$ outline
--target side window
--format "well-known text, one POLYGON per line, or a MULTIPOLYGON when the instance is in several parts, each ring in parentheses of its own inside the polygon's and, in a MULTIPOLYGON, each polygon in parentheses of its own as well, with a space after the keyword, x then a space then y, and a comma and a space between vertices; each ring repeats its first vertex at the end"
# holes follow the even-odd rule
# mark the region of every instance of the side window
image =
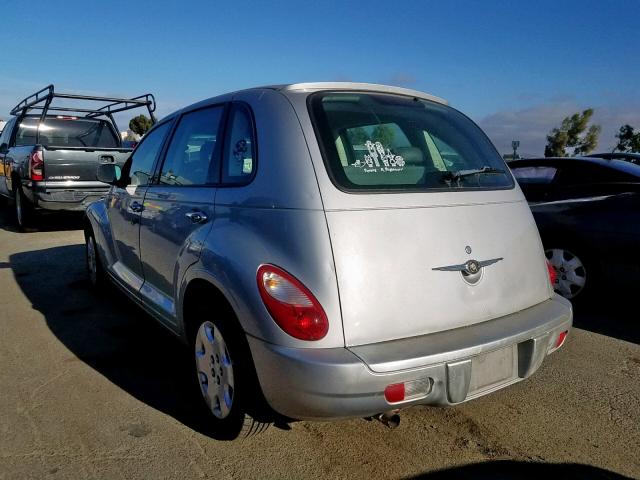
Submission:
POLYGON ((223 106, 217 106, 202 109, 183 115, 170 143, 163 165, 159 181, 163 185, 204 185, 215 183, 219 155, 218 134, 224 108, 223 106))
POLYGON ((9 144, 11 133, 13 129, 13 126, 15 122, 15 119, 10 119, 5 125, 1 135, 0 136, 0 145, 4 143, 9 144))
POLYGON ((34 145, 36 142, 36 134, 38 123, 38 119, 31 117, 22 118, 18 127, 18 131, 15 138, 15 146, 23 146, 34 145))
POLYGON ((170 129, 171 121, 159 126, 145 136, 142 141, 135 150, 125 169, 130 178, 130 185, 135 186, 143 186, 149 184, 152 173, 155 160, 160 152, 165 139, 170 129))
POLYGON ((251 115, 246 107, 235 103, 232 109, 228 124, 228 130, 223 162, 223 175, 222 182, 229 184, 241 184, 247 182, 251 177, 256 167, 256 157, 255 159, 256 148, 251 115))
POLYGON ((582 163, 575 165, 565 166, 562 170, 559 176, 559 183, 562 185, 579 185, 598 184, 612 182, 622 182, 635 180, 635 178, 617 170, 593 164, 582 163))

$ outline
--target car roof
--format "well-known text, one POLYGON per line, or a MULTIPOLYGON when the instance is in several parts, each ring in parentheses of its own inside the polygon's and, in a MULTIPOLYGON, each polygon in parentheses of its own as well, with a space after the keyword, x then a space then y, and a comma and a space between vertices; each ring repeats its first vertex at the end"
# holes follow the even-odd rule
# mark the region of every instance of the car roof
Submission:
POLYGON ((306 92, 311 93, 321 91, 334 91, 338 90, 347 91, 362 91, 380 93, 395 94, 419 98, 431 101, 445 105, 449 105, 447 101, 439 97, 427 93, 405 88, 379 84, 354 82, 307 82, 305 83, 297 83, 270 85, 252 87, 224 93, 210 98, 204 99, 195 103, 173 112, 160 120, 160 123, 180 114, 180 113, 222 101, 226 101, 238 94, 243 92, 259 90, 271 90, 278 91, 284 94, 299 92, 306 92))
POLYGON ((636 176, 640 178, 640 166, 623 160, 611 159, 605 159, 598 157, 546 157, 519 159, 511 161, 508 164, 511 169, 520 166, 533 166, 537 163, 544 164, 552 163, 559 164, 565 163, 567 164, 572 163, 576 164, 581 163, 585 163, 594 164, 624 172, 636 176))
POLYGON ((332 90, 362 91, 371 92, 396 94, 425 99, 446 105, 449 103, 444 99, 428 93, 406 88, 380 84, 357 82, 307 82, 305 83, 297 83, 267 87, 264 88, 273 88, 283 92, 312 92, 332 90))

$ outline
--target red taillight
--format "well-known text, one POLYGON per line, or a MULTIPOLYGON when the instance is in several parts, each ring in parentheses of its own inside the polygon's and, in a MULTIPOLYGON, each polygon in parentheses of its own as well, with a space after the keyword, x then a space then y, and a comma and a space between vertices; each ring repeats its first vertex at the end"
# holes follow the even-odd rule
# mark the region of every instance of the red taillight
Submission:
POLYGON ((552 287, 556 287, 555 286, 557 279, 557 273, 555 269, 549 261, 547 260, 546 262, 548 270, 550 282, 552 287))
POLYGON ((30 179, 34 181, 42 181, 44 178, 44 166, 43 155, 41 150, 34 150, 30 155, 29 165, 30 179))
POLYGON ((555 347, 553 348, 559 348, 564 342, 568 333, 568 331, 564 331, 559 334, 555 344, 555 347))
POLYGON ((320 340, 327 334, 329 326, 327 317, 319 302, 305 286, 293 276, 281 269, 272 265, 263 265, 258 269, 257 278, 258 288, 262 299, 267 309, 276 323, 289 335, 302 340, 320 340))
POLYGON ((392 384, 387 386, 384 391, 384 395, 387 402, 392 403, 402 402, 405 398, 405 383, 399 383, 397 384, 392 384))

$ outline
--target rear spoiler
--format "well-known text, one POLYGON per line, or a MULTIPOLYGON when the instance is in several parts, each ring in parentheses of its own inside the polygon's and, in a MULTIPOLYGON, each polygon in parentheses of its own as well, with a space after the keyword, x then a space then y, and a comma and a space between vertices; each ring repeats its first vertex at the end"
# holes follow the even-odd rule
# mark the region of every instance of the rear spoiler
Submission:
POLYGON ((157 123, 153 112, 156 108, 155 97, 149 93, 128 99, 124 98, 106 97, 61 93, 56 93, 53 83, 22 100, 10 111, 11 115, 23 117, 32 111, 40 112, 40 122, 43 122, 49 112, 66 113, 67 115, 76 114, 81 117, 88 118, 94 118, 105 117, 111 122, 117 134, 119 130, 112 114, 137 108, 146 107, 152 123, 157 123), (78 100, 104 103, 99 107, 91 108, 91 104, 77 107, 73 106, 59 106, 55 104, 54 99, 78 100))

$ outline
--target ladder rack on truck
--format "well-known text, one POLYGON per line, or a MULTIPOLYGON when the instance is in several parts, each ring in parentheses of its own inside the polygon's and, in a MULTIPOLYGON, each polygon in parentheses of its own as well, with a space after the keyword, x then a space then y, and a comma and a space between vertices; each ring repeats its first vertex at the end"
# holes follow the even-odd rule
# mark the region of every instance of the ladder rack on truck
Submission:
POLYGON ((116 132, 120 131, 112 114, 142 107, 147 107, 151 121, 155 124, 156 120, 154 113, 156 105, 154 96, 150 93, 129 99, 61 93, 55 92, 54 85, 52 84, 23 99, 9 112, 14 116, 24 117, 31 111, 40 112, 40 122, 44 121, 49 112, 62 113, 69 115, 74 113, 86 118, 93 118, 106 117, 112 124, 116 132), (87 106, 81 107, 57 105, 54 99, 78 100, 104 103, 100 106, 92 108, 87 106))

